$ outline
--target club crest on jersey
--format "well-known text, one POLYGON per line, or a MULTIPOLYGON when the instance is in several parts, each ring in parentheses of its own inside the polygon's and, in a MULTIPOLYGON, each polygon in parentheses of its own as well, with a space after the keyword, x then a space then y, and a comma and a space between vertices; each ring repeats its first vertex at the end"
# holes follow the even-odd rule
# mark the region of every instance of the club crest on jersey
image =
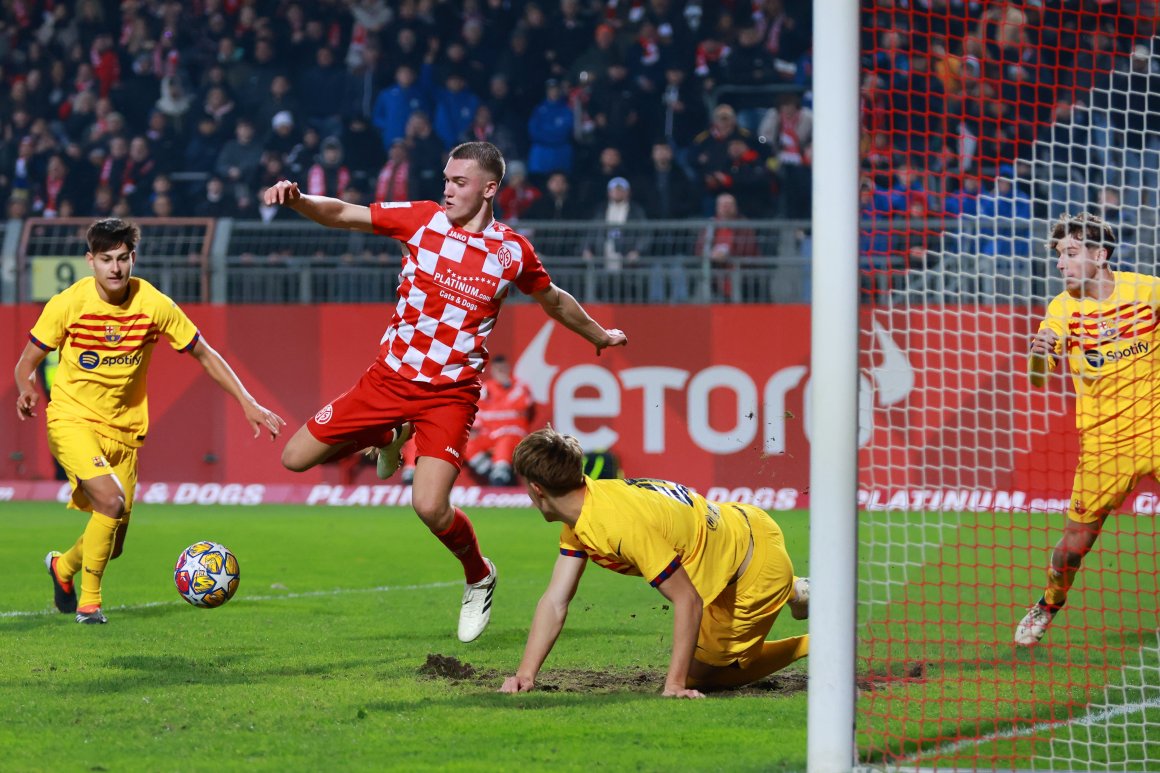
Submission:
POLYGON ((513 260, 513 256, 511 250, 505 246, 501 246, 497 254, 498 260, 501 266, 505 269, 509 268, 512 264, 513 260))
POLYGON ((108 342, 115 343, 121 341, 124 336, 118 332, 118 328, 114 325, 108 322, 105 326, 104 340, 108 342))
POLYGON ((92 458, 93 466, 97 468, 104 468, 108 466, 106 459, 102 456, 94 456, 92 458))
POLYGON ((333 417, 333 406, 328 404, 315 414, 314 421, 319 424, 326 424, 333 417))

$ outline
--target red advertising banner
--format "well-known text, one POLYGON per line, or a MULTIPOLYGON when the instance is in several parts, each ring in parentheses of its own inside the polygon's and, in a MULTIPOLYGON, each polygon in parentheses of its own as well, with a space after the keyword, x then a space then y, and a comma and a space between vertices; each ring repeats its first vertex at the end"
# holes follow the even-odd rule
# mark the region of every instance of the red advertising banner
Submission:
MULTIPOLYGON (((539 402, 536 420, 578 437, 587 449, 614 451, 628 475, 672 478, 692 485, 718 499, 751 501, 774 510, 803 506, 808 487, 809 430, 859 432, 862 506, 916 509, 1059 509, 1067 502, 1076 450, 1069 386, 1062 377, 1046 391, 1031 392, 1024 378, 1026 341, 1035 317, 1026 310, 968 306, 890 311, 867 310, 863 316, 861 418, 859 428, 827 428, 825 412, 808 401, 811 318, 808 306, 594 306, 589 309, 600 322, 626 330, 630 346, 596 355, 591 346, 552 321, 535 304, 509 304, 489 341, 492 354, 505 353, 539 402)), ((374 358, 390 311, 384 306, 190 306, 185 307, 208 341, 227 358, 257 399, 286 418, 292 431, 355 381, 374 358)), ((149 381, 152 426, 140 459, 143 486, 155 481, 187 481, 166 486, 213 484, 263 487, 263 500, 278 488, 296 501, 313 501, 315 486, 380 486, 368 464, 334 464, 296 475, 281 468, 280 442, 254 438, 238 407, 202 373, 195 360, 168 350, 162 342, 154 358, 149 381)), ((0 413, 0 499, 19 482, 53 479, 53 468, 44 437, 44 418, 20 422, 13 407, 0 413)), ((5 333, 0 342, 0 361, 15 364, 39 308, 31 306, 0 306, 5 333)), ((15 406, 15 387, 8 381, 0 389, 5 404, 15 406)))

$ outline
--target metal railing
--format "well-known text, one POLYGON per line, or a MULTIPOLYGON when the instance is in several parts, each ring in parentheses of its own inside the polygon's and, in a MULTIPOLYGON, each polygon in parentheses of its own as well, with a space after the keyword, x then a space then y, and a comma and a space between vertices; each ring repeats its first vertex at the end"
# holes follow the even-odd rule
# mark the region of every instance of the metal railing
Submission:
MULTIPOLYGON (((629 223, 611 226, 595 221, 520 222, 516 227, 531 240, 554 281, 584 303, 809 303, 812 258, 808 221, 739 221, 684 220, 629 223), (743 255, 714 255, 719 236, 732 241, 743 255)), ((403 245, 371 234, 323 228, 307 221, 139 220, 143 234, 136 271, 178 302, 259 303, 394 303, 403 245)), ((1049 221, 975 216, 918 220, 900 217, 865 220, 862 225, 863 301, 883 305, 1014 302, 1042 303, 1060 290, 1058 276, 1042 245, 1049 221), (910 251, 918 234, 924 234, 925 254, 917 256, 910 251)), ((0 221, 0 242, 6 246, 0 265, 0 302, 41 301, 84 274, 84 220, 0 221)), ((1141 222, 1136 239, 1117 248, 1116 267, 1156 272, 1156 240, 1138 238, 1154 231, 1141 222)), ((509 303, 527 300, 519 292, 512 292, 509 303)))
MULTIPOLYGON (((157 286, 160 290, 179 302, 210 301, 210 255, 215 236, 216 223, 213 219, 195 218, 143 218, 135 220, 142 234, 136 273, 157 286)), ((6 228, 16 228, 20 234, 11 279, 14 290, 2 292, 0 296, 17 301, 43 301, 89 273, 84 257, 87 250, 85 236, 92 219, 72 218, 32 218, 23 222, 9 221, 6 228)))
MULTIPOLYGON (((794 221, 718 223, 706 220, 634 222, 612 226, 592 221, 522 222, 515 227, 531 240, 554 281, 583 302, 638 303, 756 303, 808 301, 808 261, 802 251, 807 223, 794 221), (743 255, 714 257, 712 249, 724 229, 740 236, 743 255)), ((393 241, 358 232, 337 231, 306 222, 268 224, 235 220, 230 226, 222 259, 214 266, 226 275, 223 293, 225 302, 308 303, 331 302, 389 302, 394 299, 403 246, 393 241)), ((519 292, 511 294, 510 301, 521 302, 519 292)))

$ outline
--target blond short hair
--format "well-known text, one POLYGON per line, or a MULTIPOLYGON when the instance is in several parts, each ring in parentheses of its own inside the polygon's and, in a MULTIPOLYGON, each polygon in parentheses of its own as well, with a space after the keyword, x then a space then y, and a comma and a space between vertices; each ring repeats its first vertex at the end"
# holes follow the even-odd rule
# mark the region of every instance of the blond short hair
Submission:
POLYGON ((584 452, 576 438, 559 433, 549 426, 532 433, 521 440, 514 451, 513 460, 513 469, 528 482, 538 484, 548 495, 559 496, 584 486, 584 452))

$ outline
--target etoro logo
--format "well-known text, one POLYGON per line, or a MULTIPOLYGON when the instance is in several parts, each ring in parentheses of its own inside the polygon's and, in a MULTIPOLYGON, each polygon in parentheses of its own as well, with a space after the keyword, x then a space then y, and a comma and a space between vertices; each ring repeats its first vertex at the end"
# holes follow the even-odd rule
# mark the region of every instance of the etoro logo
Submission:
MULTIPOLYGON (((561 432, 576 437, 585 448, 612 448, 621 439, 623 402, 635 392, 641 401, 640 449, 647 454, 663 454, 669 450, 666 417, 683 402, 682 422, 689 440, 700 449, 716 455, 733 454, 757 440, 767 456, 787 453, 787 394, 800 389, 804 415, 800 425, 808 441, 812 407, 807 365, 794 365, 774 371, 762 384, 740 367, 717 363, 696 371, 666 366, 637 366, 614 372, 589 362, 564 368, 550 364, 547 358, 554 322, 546 323, 519 356, 513 370, 516 377, 529 386, 537 402, 552 405, 552 425, 561 432), (730 397, 732 411, 713 421, 710 404, 717 392, 730 397)), ((888 330, 875 320, 872 327, 874 364, 860 374, 858 446, 867 446, 873 437, 876 410, 903 403, 915 388, 915 372, 906 352, 901 349, 888 330)))

